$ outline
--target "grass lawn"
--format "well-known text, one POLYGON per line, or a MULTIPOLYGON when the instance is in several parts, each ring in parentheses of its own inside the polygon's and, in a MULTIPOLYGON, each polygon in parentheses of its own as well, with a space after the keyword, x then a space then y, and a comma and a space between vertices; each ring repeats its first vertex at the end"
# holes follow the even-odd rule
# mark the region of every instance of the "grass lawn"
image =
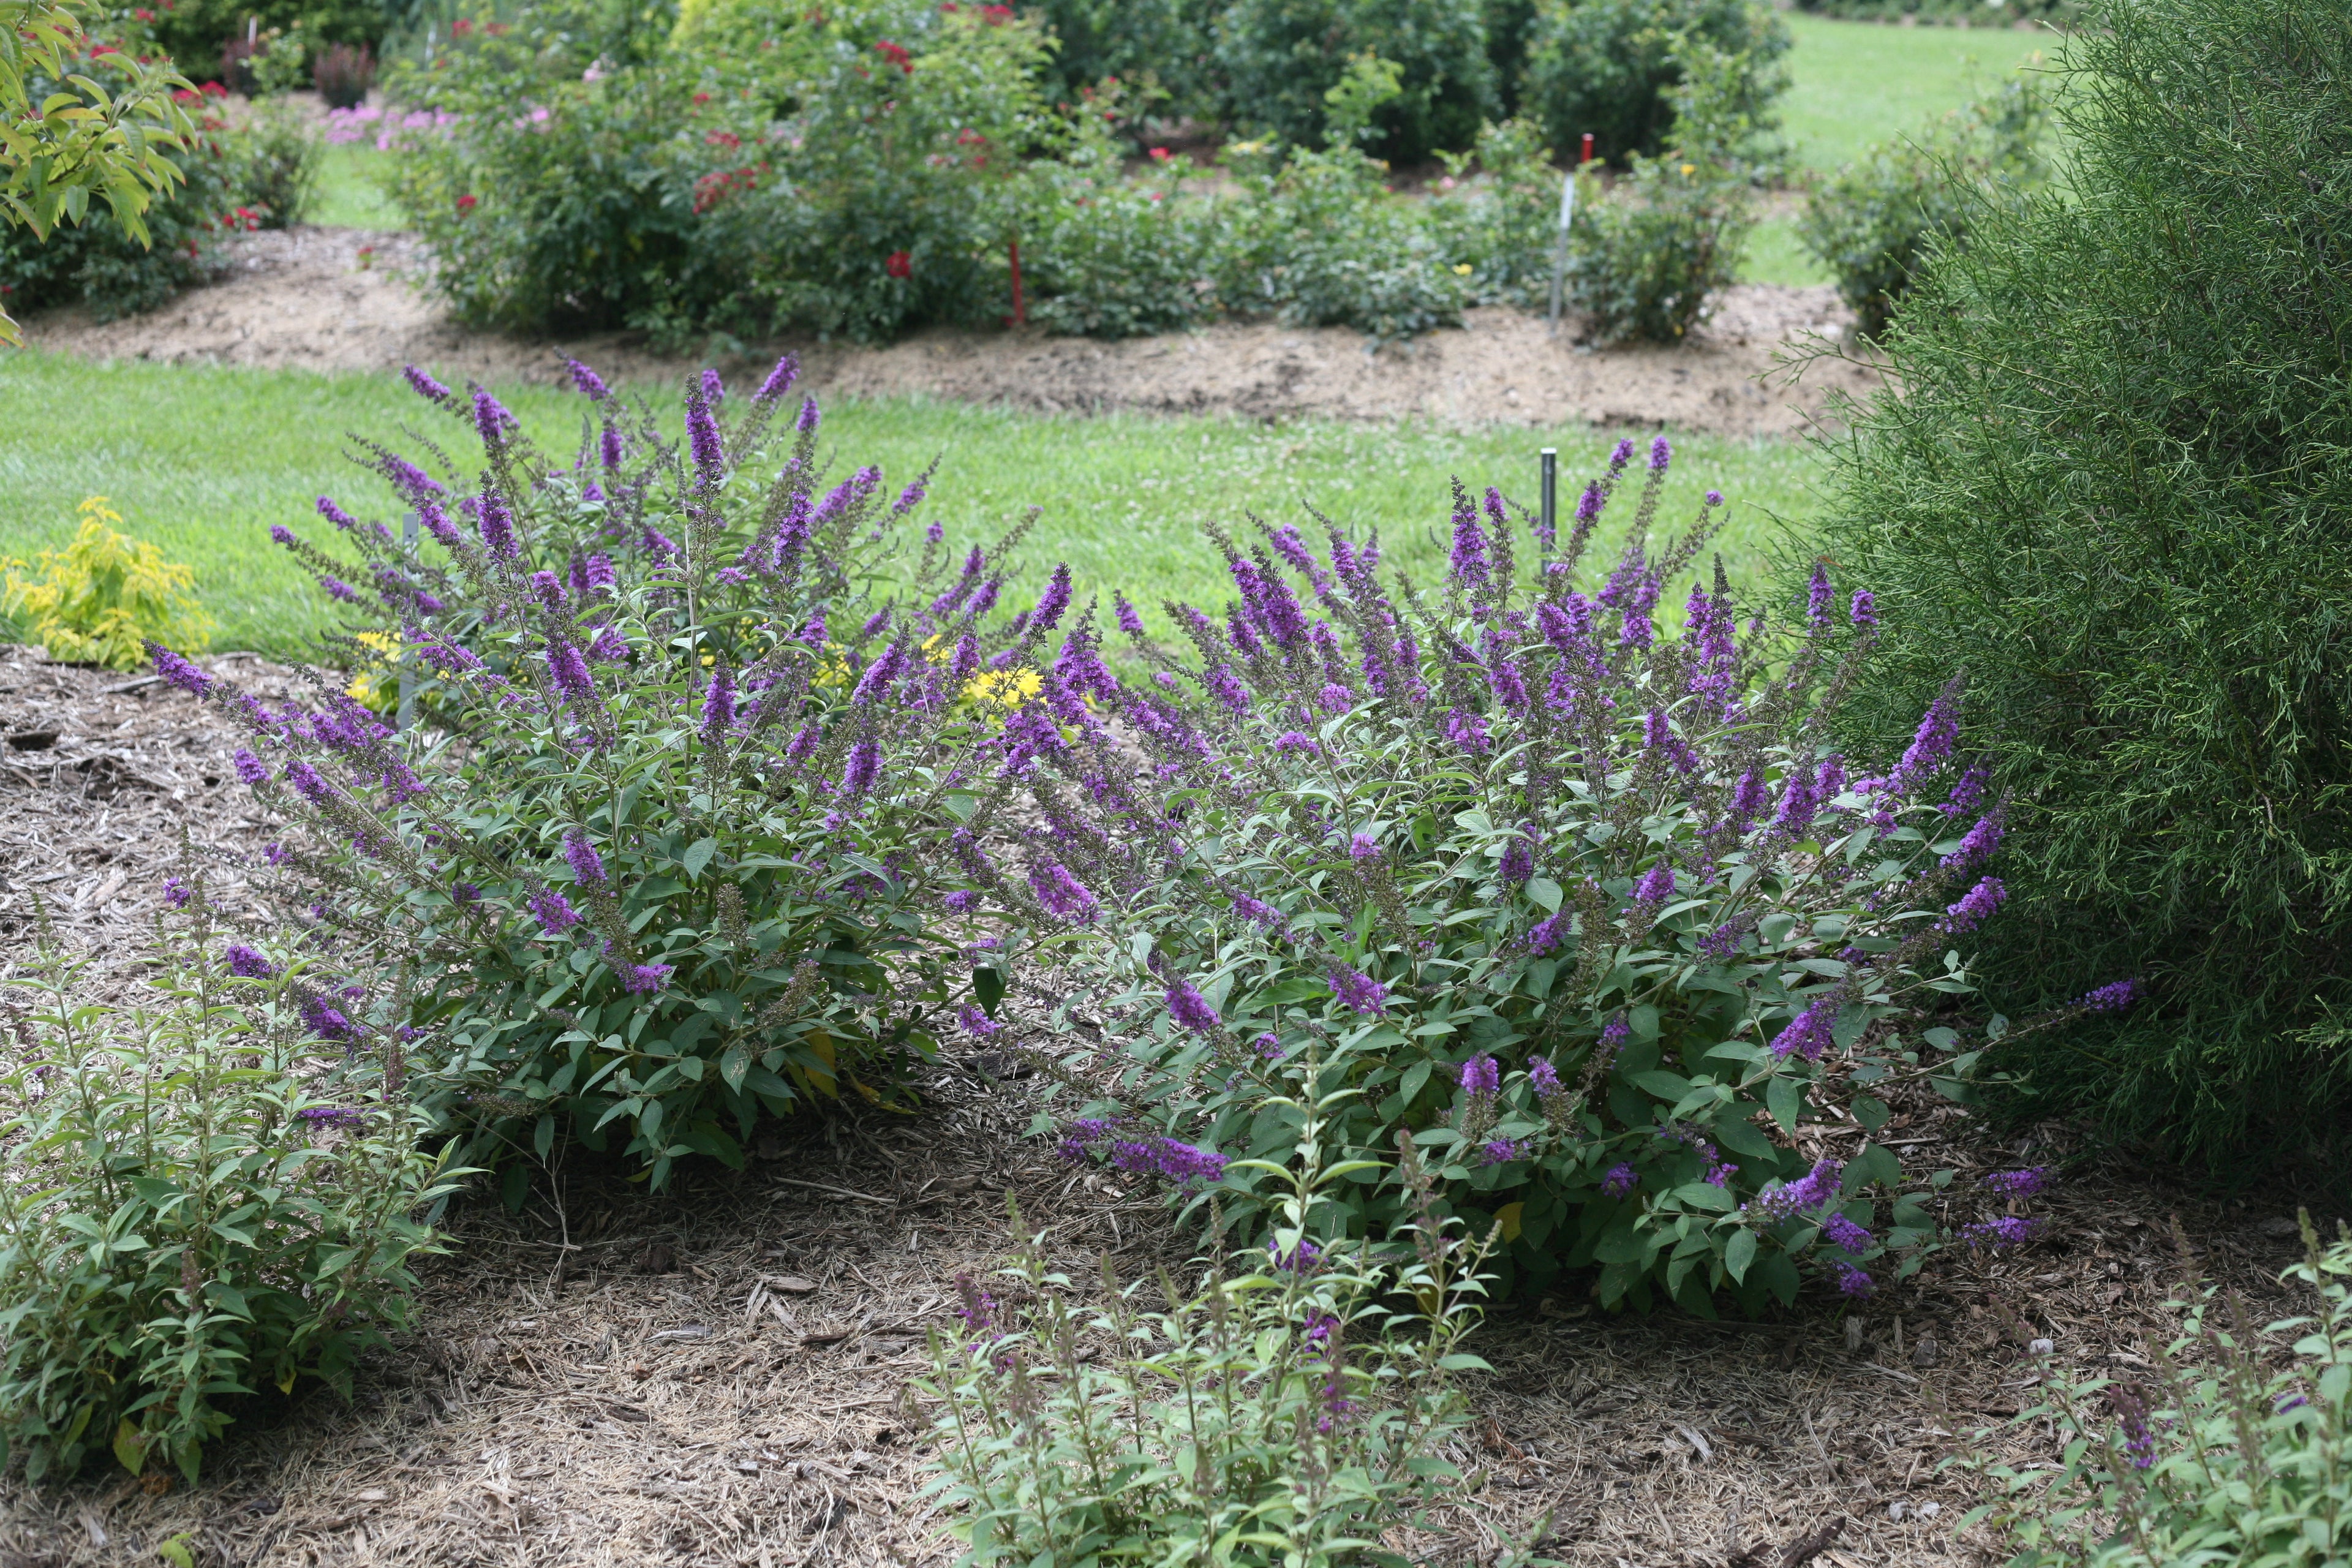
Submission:
POLYGON ((1780 105, 1784 128, 1801 170, 1831 173, 1860 157, 1868 146, 1916 132, 1926 122, 1999 87, 2013 68, 2038 57, 2047 62, 2057 40, 2046 32, 1927 26, 1906 27, 1827 19, 1793 13, 1784 15, 1796 44, 1785 59, 1792 82, 1780 105))
POLYGON ((401 214, 371 174, 389 167, 393 155, 378 152, 368 142, 326 147, 312 209, 306 220, 318 225, 392 231, 404 226, 401 214))
MULTIPOLYGON (((1305 499, 1351 530, 1379 527, 1392 557, 1430 565, 1444 552, 1451 475, 1533 503, 1539 446, 1561 448, 1563 512, 1585 477, 1600 468, 1612 437, 1582 427, 1547 432, 1310 423, 1269 426, 1211 418, 1061 417, 896 400, 831 407, 824 426, 835 467, 877 463, 894 485, 941 457, 928 510, 961 540, 987 535, 1033 504, 1043 510, 1027 554, 1034 570, 1066 558, 1087 593, 1119 587, 1147 605, 1172 595, 1218 604, 1227 595, 1221 563, 1199 533, 1204 522, 1246 529, 1246 513, 1311 524, 1297 506, 1305 499)), ((24 557, 70 537, 76 504, 90 492, 109 495, 130 533, 194 566, 200 596, 222 626, 215 646, 297 655, 325 617, 323 596, 266 537, 278 521, 331 546, 333 532, 312 510, 322 490, 363 515, 391 516, 388 490, 339 457, 342 431, 400 444, 403 423, 415 424, 460 452, 472 436, 417 401, 396 377, 84 362, 21 352, 0 358, 0 558, 24 557), (60 421, 58 410, 114 411, 105 416, 60 421)), ((1795 444, 1698 436, 1680 438, 1663 518, 1679 527, 1713 486, 1729 500, 1721 549, 1734 574, 1750 574, 1780 539, 1780 522, 1811 515, 1810 459, 1795 444)), ((568 446, 583 407, 579 398, 540 388, 499 388, 499 395, 548 445, 568 446)))

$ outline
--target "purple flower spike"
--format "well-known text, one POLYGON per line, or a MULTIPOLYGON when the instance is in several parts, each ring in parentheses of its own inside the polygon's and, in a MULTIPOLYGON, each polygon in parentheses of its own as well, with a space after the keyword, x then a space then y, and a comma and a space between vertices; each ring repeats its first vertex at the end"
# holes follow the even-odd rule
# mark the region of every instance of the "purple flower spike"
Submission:
POLYGON ((1531 1143, 1526 1140, 1496 1138, 1488 1142, 1483 1146, 1481 1163, 1490 1166, 1527 1159, 1531 1150, 1531 1143))
POLYGON ((1070 569, 1066 563, 1059 563, 1055 568, 1031 621, 1032 627, 1040 632, 1052 630, 1067 608, 1073 593, 1070 569))
POLYGON ((1223 1154, 1163 1137, 1112 1140, 1107 1158, 1113 1166, 1137 1173, 1154 1174, 1183 1186, 1221 1181, 1227 1161, 1223 1154))
POLYGON ((989 1017, 982 1008, 970 1003, 959 1006, 957 1016, 960 1026, 967 1033, 982 1039, 1000 1034, 1003 1026, 989 1017))
POLYGON ((1654 910, 1673 897, 1677 886, 1676 875, 1673 866, 1662 860, 1655 863, 1634 886, 1633 896, 1635 904, 1654 910))
POLYGON ((1672 457, 1672 446, 1664 436, 1661 435, 1654 437, 1651 446, 1647 466, 1650 473, 1663 473, 1667 469, 1672 457))
POLYGON ((625 990, 634 994, 650 994, 663 990, 674 971, 674 965, 653 963, 651 964, 622 965, 619 972, 625 990))
POLYGON ((1632 1163, 1618 1163, 1604 1174, 1601 1184, 1602 1192, 1610 1197, 1621 1200, 1633 1193, 1639 1185, 1639 1175, 1632 1163))
POLYGON ((576 910, 560 894, 551 889, 542 889, 527 900, 528 907, 545 934, 551 936, 561 935, 581 922, 581 918, 576 910))
POLYGON ((1221 1028, 1223 1020, 1218 1011, 1187 977, 1178 976, 1171 980, 1165 992, 1165 1002, 1171 1021, 1181 1028, 1195 1033, 1211 1034, 1221 1028))
POLYGON ((1851 1252, 1859 1253, 1871 1246, 1874 1239, 1868 1230, 1841 1213, 1832 1213, 1824 1219, 1822 1228, 1823 1237, 1832 1245, 1851 1252))
POLYGON ((267 979, 274 977, 277 969, 257 951, 242 943, 229 943, 225 950, 224 956, 230 973, 237 977, 251 979, 267 979))
POLYGON ((1839 1261, 1832 1265, 1832 1274, 1841 1293, 1850 1298, 1858 1299, 1871 1295, 1875 1289, 1874 1280, 1868 1272, 1848 1262, 1839 1261))
POLYGON ((420 395, 434 403, 445 403, 453 395, 450 389, 439 383, 427 373, 413 364, 404 366, 404 374, 409 385, 420 395))
POLYGON ((1817 561, 1812 569, 1809 586, 1807 613, 1808 620, 1816 626, 1826 624, 1834 605, 1834 595, 1826 563, 1817 561))
POLYGON ((1936 923, 1936 930, 1943 934, 1957 935, 1972 931, 1997 911, 2006 899, 2006 885, 1999 879, 1988 877, 1982 879, 1958 900, 1947 907, 1944 918, 1936 923))
POLYGON ((726 395, 722 377, 715 368, 707 368, 701 373, 700 384, 702 395, 714 407, 722 403, 726 395))
POLYGON ((512 515, 502 497, 492 488, 485 486, 478 508, 480 534, 492 555, 502 561, 512 563, 520 560, 520 547, 515 532, 512 515))
POLYGON ((175 876, 167 876, 163 882, 162 897, 164 903, 173 909, 185 909, 194 900, 194 891, 184 879, 175 876))
POLYGON ((357 526, 356 520, 344 511, 329 497, 322 495, 317 498, 317 510, 320 515, 339 529, 348 532, 357 526))
POLYGON ((341 1044, 354 1043, 360 1037, 360 1029, 343 1011, 323 998, 314 997, 303 1003, 299 1010, 304 1022, 316 1036, 322 1039, 341 1044))
POLYGON ((180 655, 150 639, 143 646, 154 670, 167 683, 198 696, 204 695, 214 685, 213 678, 180 655))
POLYGON ((606 869, 597 851, 583 833, 573 832, 566 835, 563 843, 563 857, 572 870, 577 881, 585 886, 600 886, 607 880, 606 869))
POLYGON ((1537 1058, 1528 1064, 1528 1079, 1530 1090, 1539 1101, 1547 1101, 1559 1094, 1563 1087, 1556 1068, 1549 1058, 1537 1058))
POLYGON ((1480 1053, 1460 1064, 1457 1069, 1457 1083, 1465 1092, 1475 1098, 1492 1097, 1499 1089, 1499 1063, 1490 1055, 1480 1053))
POLYGON ((248 785, 256 785, 267 782, 270 776, 268 766, 249 751, 241 749, 235 753, 233 763, 239 779, 248 785))
POLYGON ((1969 1225, 1962 1228, 1959 1234, 1961 1239, 1972 1247, 1983 1247, 1997 1250, 2021 1245, 2033 1237, 2041 1227, 2041 1220, 2018 1216, 2002 1216, 1990 1221, 1969 1225))
POLYGON ((1870 590, 1855 590, 1851 601, 1850 618, 1853 625, 1859 627, 1871 627, 1879 624, 1875 607, 1874 595, 1870 590))
POLYGON ((2021 1198, 2040 1194, 2049 1186, 2051 1174, 2049 1167, 2038 1166, 2014 1171, 1990 1173, 1982 1178, 1981 1184, 1989 1191, 2006 1197, 2021 1198))
POLYGON ((796 433, 805 436, 814 433, 819 426, 821 416, 814 398, 804 398, 803 405, 795 422, 796 433))
POLYGON ((519 422, 486 389, 476 388, 474 395, 473 406, 476 426, 486 447, 495 449, 504 444, 508 431, 517 427, 519 422))
POLYGON ((724 456, 719 430, 709 399, 698 395, 688 399, 687 419, 688 444, 698 483, 704 489, 715 488, 723 477, 724 456))
POLYGON ((593 401, 603 402, 612 395, 609 387, 594 371, 577 359, 567 359, 566 363, 575 388, 593 401))
POLYGON ((1334 994, 1343 1005, 1360 1016, 1374 1017, 1384 1016, 1387 988, 1362 972, 1343 964, 1333 964, 1327 976, 1334 994))
POLYGON ((763 404, 772 402, 785 395, 798 378, 800 369, 796 357, 787 353, 777 363, 754 395, 754 402, 763 404))
POLYGON ((2075 1005, 2092 1012, 2109 1012, 2121 1010, 2140 999, 2144 993, 2140 983, 2135 979, 2126 979, 2099 987, 2078 999, 2075 1005))
POLYGON ((732 673, 722 660, 714 665, 704 698, 699 734, 705 745, 717 746, 723 742, 735 719, 735 686, 732 673))

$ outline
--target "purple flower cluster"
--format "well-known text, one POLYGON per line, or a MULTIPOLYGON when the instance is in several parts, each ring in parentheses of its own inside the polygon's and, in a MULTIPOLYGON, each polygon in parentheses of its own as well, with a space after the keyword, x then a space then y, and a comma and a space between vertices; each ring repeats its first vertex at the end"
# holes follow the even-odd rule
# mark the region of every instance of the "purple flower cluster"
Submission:
POLYGON ((1218 1011, 1189 979, 1180 975, 1172 978, 1166 988, 1165 1002, 1171 1020, 1181 1029, 1209 1035, 1221 1028, 1223 1020, 1218 1011))
POLYGON ((1611 1198, 1622 1200, 1636 1190, 1640 1183, 1639 1173, 1631 1162, 1621 1162, 1609 1169, 1604 1174, 1601 1184, 1602 1192, 1611 1198))
POLYGON ((2077 999, 2074 1005, 2094 1013, 2119 1011, 2139 1000, 2145 990, 2137 979, 2126 979, 2101 986, 2077 999))
POLYGON ((314 996, 304 1001, 299 1009, 304 1024, 318 1037, 334 1043, 348 1045, 360 1039, 361 1029, 342 1010, 325 998, 314 996))
POLYGON ((1346 964, 1334 963, 1327 971, 1327 978, 1334 995, 1348 1008, 1360 1016, 1372 1017, 1384 1016, 1388 988, 1364 973, 1346 964))
POLYGON ((1134 1173, 1154 1175, 1176 1184, 1213 1184, 1223 1179, 1227 1160, 1223 1154, 1160 1136, 1136 1138, 1112 1138, 1107 1154, 1109 1164, 1134 1173))
POLYGON ((1843 1163, 1837 1161, 1825 1159, 1817 1163, 1805 1176, 1764 1191, 1742 1207, 1741 1213, 1754 1215, 1760 1223, 1777 1223, 1819 1208, 1839 1197, 1843 1163))
POLYGON ((231 973, 241 978, 257 979, 268 979, 275 976, 277 970, 261 952, 251 947, 241 943, 230 943, 224 949, 224 958, 231 973))
POLYGON ((2051 1171, 2045 1165, 2019 1170, 1990 1173, 1982 1177, 1980 1184, 1989 1191, 2004 1197, 2020 1199, 2044 1192, 2050 1184, 2051 1171))
POLYGON ((1481 1151, 1482 1163, 1490 1166, 1528 1159, 1532 1147, 1528 1141, 1517 1139, 1496 1138, 1485 1142, 1481 1151))
POLYGON ((1964 1226, 1959 1233, 1960 1239, 1971 1246, 2000 1249, 2020 1245, 2032 1238, 2042 1226, 2041 1219, 2010 1215, 2006 1215, 1964 1226))

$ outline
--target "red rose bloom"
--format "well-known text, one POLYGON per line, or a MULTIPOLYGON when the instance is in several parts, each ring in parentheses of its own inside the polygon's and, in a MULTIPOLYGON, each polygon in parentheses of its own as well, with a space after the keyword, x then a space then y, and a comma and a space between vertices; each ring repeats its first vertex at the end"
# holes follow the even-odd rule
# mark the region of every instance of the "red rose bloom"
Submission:
POLYGON ((885 271, 890 278, 903 279, 911 276, 911 255, 904 250, 898 250, 891 253, 885 261, 885 271))

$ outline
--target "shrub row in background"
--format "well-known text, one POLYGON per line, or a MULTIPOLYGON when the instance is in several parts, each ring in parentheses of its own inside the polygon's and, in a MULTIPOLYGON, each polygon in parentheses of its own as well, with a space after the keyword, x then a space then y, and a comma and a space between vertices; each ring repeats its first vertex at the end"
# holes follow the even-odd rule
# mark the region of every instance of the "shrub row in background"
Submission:
MULTIPOLYGON (((1540 135, 1524 121, 1466 129, 1465 155, 1427 199, 1400 198, 1360 143, 1409 88, 1395 62, 1360 55, 1326 94, 1325 148, 1236 143, 1228 159, 1233 189, 1211 195, 1187 185, 1188 163, 1160 150, 1130 178, 1113 132, 1124 100, 1109 90, 1066 116, 1038 95, 1045 36, 1010 13, 877 4, 761 37, 746 16, 721 9, 692 16, 679 45, 575 26, 568 13, 546 7, 399 84, 402 94, 432 106, 432 122, 397 132, 400 201, 443 259, 439 282, 469 320, 534 330, 633 326, 677 342, 714 331, 751 338, 789 325, 875 340, 929 324, 990 325, 1011 313, 1011 247, 1018 243, 1037 318, 1053 328, 1116 337, 1244 312, 1402 336, 1452 321, 1472 303, 1537 301, 1550 269, 1558 189, 1540 135)), ((1761 130, 1748 60, 1691 41, 1671 179, 1650 177, 1648 163, 1606 202, 1592 198, 1572 243, 1580 298, 1602 311, 1605 335, 1676 335, 1738 262, 1742 193, 1761 130), (1680 300, 1671 321, 1613 301, 1634 294, 1680 300)))
POLYGON ((1994 936, 1997 1005, 2019 1012, 2123 973, 2145 977, 2153 1005, 2011 1058, 2044 1094, 2037 1113, 2071 1109, 2179 1153, 2237 1166, 2309 1154, 2340 1138, 2352 1092, 2352 858, 2346 756, 2352 736, 2352 583, 2344 549, 2352 511, 2352 281, 2335 238, 2352 187, 2352 44, 2338 6, 2305 0, 2137 0, 2069 40, 2058 110, 2070 149, 2052 186, 2022 201, 1978 204, 1966 245, 1943 256, 1885 338, 1903 393, 1864 410, 1836 456, 1821 547, 1878 586, 1889 612, 1885 671, 1846 711, 1851 743, 1886 743, 1958 668, 1968 670, 1970 727, 2018 801, 2017 915, 1994 936))

